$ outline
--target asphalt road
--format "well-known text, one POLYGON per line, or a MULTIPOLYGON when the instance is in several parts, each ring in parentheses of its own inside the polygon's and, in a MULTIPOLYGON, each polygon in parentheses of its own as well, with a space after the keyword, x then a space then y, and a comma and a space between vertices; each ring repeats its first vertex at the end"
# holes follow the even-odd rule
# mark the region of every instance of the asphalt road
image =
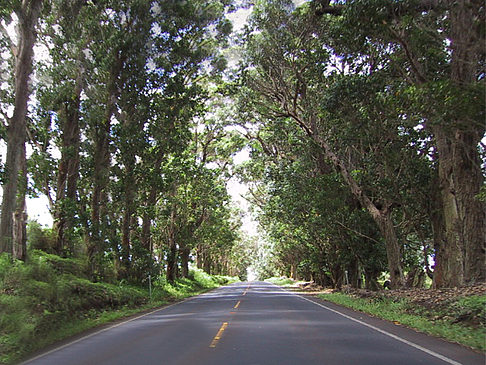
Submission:
POLYGON ((37 364, 62 365, 80 364, 107 365, 139 364, 144 365, 159 364, 218 365, 323 364, 327 365, 342 364, 398 365, 425 364, 429 365, 458 364, 486 364, 484 355, 437 339, 324 302, 291 293, 273 285, 261 282, 232 284, 188 300, 88 334, 53 348, 24 363, 31 365, 37 364))

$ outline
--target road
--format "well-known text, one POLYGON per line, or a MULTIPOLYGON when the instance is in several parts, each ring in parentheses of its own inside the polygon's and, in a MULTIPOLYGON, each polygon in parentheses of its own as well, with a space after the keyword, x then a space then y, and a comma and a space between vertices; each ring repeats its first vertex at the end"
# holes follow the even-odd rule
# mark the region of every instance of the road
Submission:
POLYGON ((288 292, 272 284, 261 282, 248 282, 229 285, 173 305, 88 334, 54 348, 24 363, 31 365, 73 365, 88 364, 92 365, 153 364, 223 365, 320 364, 330 365, 339 364, 402 365, 421 364, 433 365, 456 364, 485 364, 485 356, 459 346, 417 333, 406 328, 360 314, 325 302, 288 292))

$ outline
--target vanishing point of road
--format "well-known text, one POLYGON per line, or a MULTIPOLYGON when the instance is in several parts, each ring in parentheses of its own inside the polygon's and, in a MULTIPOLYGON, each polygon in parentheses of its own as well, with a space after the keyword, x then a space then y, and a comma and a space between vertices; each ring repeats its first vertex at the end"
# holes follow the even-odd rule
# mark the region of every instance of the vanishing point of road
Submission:
POLYGON ((24 363, 31 365, 78 365, 82 364, 97 365, 150 364, 225 365, 279 365, 320 364, 379 365, 383 364, 400 365, 424 364, 429 365, 460 364, 485 364, 485 356, 460 346, 418 333, 398 325, 367 316, 317 299, 291 293, 271 284, 262 282, 248 282, 228 285, 199 296, 184 301, 98 330, 60 345, 24 363))

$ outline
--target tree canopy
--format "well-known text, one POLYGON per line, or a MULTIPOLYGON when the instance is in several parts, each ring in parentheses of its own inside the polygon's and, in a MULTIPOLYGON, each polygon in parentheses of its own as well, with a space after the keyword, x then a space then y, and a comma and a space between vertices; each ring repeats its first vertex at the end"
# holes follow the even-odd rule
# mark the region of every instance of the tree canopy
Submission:
POLYGON ((0 8, 0 138, 6 147, 1 179, 3 190, 0 227, 0 251, 24 260, 28 250, 26 196, 46 195, 54 222, 49 242, 41 248, 58 256, 86 256, 93 281, 113 277, 141 282, 149 274, 166 276, 168 280, 187 276, 191 262, 208 272, 244 276, 251 265, 259 275, 285 274, 336 287, 348 285, 378 289, 378 278, 389 278, 393 287, 423 286, 427 274, 435 287, 459 286, 485 281, 486 200, 485 195, 485 6, 477 0, 402 0, 307 1, 297 6, 292 0, 260 0, 247 5, 230 1, 130 0, 30 0, 5 2, 0 8), (243 237, 241 214, 228 193, 228 181, 236 178, 250 187, 247 196, 262 231, 262 238, 243 237), (243 30, 235 35, 227 15, 242 5, 253 10, 243 30), (237 166, 232 158, 241 150, 249 151, 250 159, 237 166))

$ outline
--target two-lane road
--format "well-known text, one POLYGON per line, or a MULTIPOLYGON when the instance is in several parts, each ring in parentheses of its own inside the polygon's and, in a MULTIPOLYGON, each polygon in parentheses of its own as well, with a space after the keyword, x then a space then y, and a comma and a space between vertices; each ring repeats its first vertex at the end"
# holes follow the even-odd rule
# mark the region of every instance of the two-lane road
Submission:
POLYGON ((195 365, 242 364, 246 365, 293 364, 369 364, 373 365, 386 364, 398 365, 423 364, 431 365, 456 364, 485 364, 484 355, 381 321, 329 304, 323 304, 283 290, 271 284, 259 282, 233 284, 90 334, 40 355, 25 363, 31 365, 43 364, 56 365, 92 364, 96 365, 149 364, 186 364, 195 365))

